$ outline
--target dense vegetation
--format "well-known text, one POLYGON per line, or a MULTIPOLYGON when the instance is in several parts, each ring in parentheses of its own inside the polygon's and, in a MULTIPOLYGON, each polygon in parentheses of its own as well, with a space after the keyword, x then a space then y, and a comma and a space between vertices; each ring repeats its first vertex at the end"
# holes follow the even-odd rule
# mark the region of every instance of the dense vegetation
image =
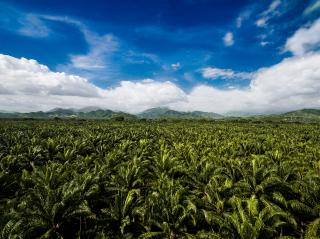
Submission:
POLYGON ((9 121, 1 120, 0 125, 0 238, 163 238, 239 238, 243 239, 264 238, 320 238, 320 126, 315 124, 226 122, 149 122, 57 121, 41 120, 33 121, 9 121))

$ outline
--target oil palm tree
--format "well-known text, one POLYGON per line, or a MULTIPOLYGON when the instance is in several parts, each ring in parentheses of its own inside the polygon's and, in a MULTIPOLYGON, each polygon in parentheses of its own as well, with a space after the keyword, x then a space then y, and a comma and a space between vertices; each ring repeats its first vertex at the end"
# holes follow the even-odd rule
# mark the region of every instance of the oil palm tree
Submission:
POLYGON ((250 199, 242 200, 237 197, 232 197, 229 202, 232 207, 232 211, 224 214, 225 222, 221 230, 223 235, 224 233, 229 234, 230 232, 229 237, 235 238, 248 239, 271 238, 281 235, 281 226, 288 224, 292 225, 296 228, 296 223, 294 219, 287 213, 280 208, 267 202, 263 205, 259 205, 259 201, 253 195, 250 199))
POLYGON ((192 235, 188 231, 188 227, 191 228, 196 226, 197 222, 197 208, 191 197, 187 197, 186 190, 167 176, 163 175, 164 176, 157 181, 157 187, 155 184, 155 190, 148 195, 143 206, 139 211, 141 215, 143 225, 145 225, 146 232, 141 235, 141 238, 168 238, 172 239, 181 238, 185 238, 192 235))
POLYGON ((93 177, 88 173, 81 175, 70 175, 70 169, 66 165, 62 165, 55 163, 49 163, 46 167, 41 169, 34 167, 34 171, 30 172, 24 171, 22 177, 22 182, 24 185, 24 189, 25 194, 20 201, 16 209, 12 210, 10 214, 11 219, 4 228, 4 233, 8 232, 7 238, 15 237, 20 238, 75 238, 76 234, 81 234, 82 220, 86 218, 93 219, 95 216, 91 211, 88 205, 87 198, 91 195, 95 193, 96 189, 93 177))

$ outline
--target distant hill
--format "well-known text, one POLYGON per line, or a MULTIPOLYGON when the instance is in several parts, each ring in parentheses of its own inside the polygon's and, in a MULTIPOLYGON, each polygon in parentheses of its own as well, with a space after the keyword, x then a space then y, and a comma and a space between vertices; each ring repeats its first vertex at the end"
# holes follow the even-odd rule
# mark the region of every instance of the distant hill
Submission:
POLYGON ((299 110, 288 112, 284 114, 283 115, 283 116, 290 117, 308 118, 319 118, 320 120, 320 109, 302 109, 300 110, 299 110))
POLYGON ((104 110, 100 109, 92 108, 93 110, 91 112, 89 108, 80 109, 78 110, 72 109, 68 109, 56 108, 46 112, 41 111, 26 113, 0 113, 0 118, 70 118, 93 119, 116 119, 121 120, 121 118, 126 120, 130 119, 134 119, 137 117, 134 115, 122 112, 117 112, 109 110, 104 110))
POLYGON ((90 112, 95 111, 102 110, 102 109, 98 107, 90 106, 91 107, 86 107, 79 109, 78 109, 74 111, 87 113, 90 112))
POLYGON ((45 112, 41 111, 26 113, 14 113, 0 112, 0 118, 70 118, 93 119, 112 119, 122 117, 125 119, 134 119, 138 118, 153 119, 216 119, 221 118, 224 116, 215 113, 203 112, 199 111, 187 112, 183 112, 172 110, 168 108, 155 108, 149 109, 139 114, 135 115, 122 112, 117 112, 110 110, 104 110, 94 107, 87 107, 80 109, 71 109, 55 108, 51 110, 45 112))
POLYGON ((162 107, 158 107, 160 108, 152 108, 145 111, 137 115, 139 118, 152 119, 214 119, 221 118, 224 116, 214 113, 197 111, 189 112, 185 112, 172 110, 168 108, 162 107))
POLYGON ((198 111, 186 112, 173 110, 165 107, 152 108, 135 115, 123 112, 114 111, 106 109, 105 110, 95 107, 85 107, 87 108, 75 109, 70 108, 66 109, 60 108, 55 108, 46 112, 42 111, 24 113, 0 111, 0 118, 29 118, 42 119, 59 118, 98 119, 128 120, 143 119, 214 119, 218 119, 233 120, 237 118, 240 119, 258 120, 275 121, 298 122, 320 122, 320 109, 303 109, 280 114, 271 114, 249 115, 250 114, 239 115, 235 117, 228 114, 225 116, 215 113, 198 111))
POLYGON ((320 122, 320 110, 318 109, 300 109, 302 110, 297 110, 284 113, 280 114, 269 114, 261 115, 253 118, 257 118, 261 120, 272 121, 292 122, 308 123, 312 123, 312 122, 316 123, 320 122))

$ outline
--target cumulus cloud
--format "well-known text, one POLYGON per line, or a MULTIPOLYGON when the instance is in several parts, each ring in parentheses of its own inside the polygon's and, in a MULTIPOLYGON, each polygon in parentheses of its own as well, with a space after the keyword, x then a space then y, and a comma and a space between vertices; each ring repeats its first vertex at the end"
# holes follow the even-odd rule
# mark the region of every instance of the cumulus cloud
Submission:
POLYGON ((227 46, 232 46, 234 44, 234 40, 233 33, 231 32, 227 32, 223 38, 224 45, 227 46))
POLYGON ((189 93, 187 102, 177 104, 175 107, 192 110, 206 110, 221 113, 233 111, 246 112, 279 112, 308 107, 320 107, 320 54, 315 53, 299 57, 288 58, 277 64, 268 68, 261 69, 255 72, 253 80, 247 89, 240 89, 222 90, 207 86, 200 86, 196 87, 189 93))
POLYGON ((99 89, 90 83, 86 79, 73 75, 68 75, 62 72, 51 72, 48 67, 40 64, 36 61, 23 58, 19 59, 9 56, 0 54, 0 86, 15 95, 23 94, 30 95, 74 95, 88 97, 98 96, 99 89))
POLYGON ((188 94, 186 102, 177 102, 172 104, 172 108, 179 110, 192 111, 196 110, 208 112, 225 113, 233 111, 241 111, 248 108, 248 103, 251 103, 248 100, 248 95, 246 91, 234 89, 230 90, 221 90, 211 86, 199 85, 192 89, 192 91, 188 94))
MULTIPOLYGON (((238 111, 243 112, 278 112, 307 107, 320 107, 320 53, 316 53, 288 58, 273 66, 261 69, 251 74, 252 78, 250 85, 243 89, 219 89, 211 86, 203 85, 196 86, 187 93, 171 81, 157 81, 149 79, 138 81, 123 81, 115 87, 104 89, 97 87, 84 78, 60 72, 53 72, 47 67, 34 60, 20 59, 0 54, 0 94, 1 110, 18 111, 25 111, 48 110, 55 107, 73 107, 78 108, 88 106, 95 106, 117 110, 121 110, 134 113, 153 107, 166 106, 179 110, 198 110, 222 113, 238 111)), ((207 77, 213 77, 219 75, 226 77, 233 77, 238 73, 231 70, 214 70, 207 68, 207 77)))
POLYGON ((265 102, 260 106, 262 107, 267 106, 270 110, 274 108, 283 109, 310 107, 320 107, 320 54, 312 54, 301 57, 296 57, 284 59, 282 62, 272 67, 258 71, 255 80, 251 82, 250 88, 255 99, 265 102))
POLYGON ((170 104, 176 102, 180 102, 186 100, 186 96, 185 92, 173 83, 168 81, 163 82, 159 82, 149 79, 145 80, 139 81, 138 82, 124 81, 120 82, 120 86, 104 91, 103 96, 106 102, 111 101, 117 106, 117 108, 132 112, 144 110, 152 107, 156 107, 170 104))
POLYGON ((181 101, 185 99, 185 93, 178 87, 169 81, 159 82, 152 80, 145 80, 134 82, 126 81, 122 81, 119 86, 107 89, 103 89, 96 86, 91 83, 86 79, 78 76, 67 74, 63 72, 53 72, 46 66, 40 64, 36 61, 23 58, 18 59, 10 56, 0 54, 0 99, 2 110, 32 111, 37 110, 46 110, 56 107, 74 107, 95 106, 131 112, 137 112, 151 107, 169 104, 173 102, 181 101))
POLYGON ((285 46, 285 51, 289 51, 293 53, 294 55, 298 55, 300 56, 306 53, 314 50, 320 47, 320 18, 314 22, 309 26, 303 27, 299 29, 288 39, 287 40, 285 46))

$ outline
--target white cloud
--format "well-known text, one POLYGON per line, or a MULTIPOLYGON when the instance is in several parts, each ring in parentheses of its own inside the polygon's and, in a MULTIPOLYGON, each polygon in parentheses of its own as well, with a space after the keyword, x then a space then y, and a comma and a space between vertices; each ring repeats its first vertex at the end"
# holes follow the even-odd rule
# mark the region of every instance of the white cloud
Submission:
POLYGON ((234 111, 257 112, 277 112, 308 107, 320 107, 320 53, 314 53, 288 58, 277 64, 268 68, 263 68, 253 73, 241 72, 236 72, 230 69, 208 68, 202 69, 203 76, 212 79, 219 77, 227 79, 251 77, 251 83, 247 88, 241 89, 232 88, 226 89, 219 89, 211 86, 201 85, 195 86, 188 94, 175 84, 169 81, 157 81, 149 79, 138 81, 123 81, 117 86, 107 89, 103 89, 94 85, 84 78, 60 72, 53 72, 47 67, 34 60, 20 59, 5 55, 0 55, 0 94, 1 110, 14 111, 26 111, 47 110, 57 107, 73 107, 78 108, 88 106, 94 106, 131 112, 138 112, 152 107, 167 106, 180 110, 199 110, 223 113, 234 111))
POLYGON ((177 63, 171 64, 171 68, 174 70, 178 70, 181 66, 181 65, 178 61, 177 63))
POLYGON ((262 47, 266 46, 270 44, 270 42, 266 41, 261 41, 260 44, 262 47))
POLYGON ((285 59, 280 63, 269 68, 263 69, 257 72, 257 75, 254 81, 252 81, 250 86, 252 97, 260 103, 260 108, 268 108, 269 110, 278 109, 276 110, 309 107, 320 107, 320 54, 312 54, 301 57, 296 57, 285 59))
POLYGON ((254 74, 255 73, 245 72, 236 72, 230 69, 224 69, 212 67, 208 67, 201 69, 202 76, 205 78, 210 79, 215 79, 219 78, 228 79, 232 79, 236 78, 241 79, 249 79, 253 78, 254 74))
POLYGON ((256 26, 261 27, 265 27, 267 26, 267 22, 272 18, 276 16, 281 15, 279 11, 277 10, 281 4, 281 0, 274 0, 269 6, 267 10, 266 10, 260 14, 260 18, 256 21, 256 26))
POLYGON ((52 72, 45 66, 40 64, 36 61, 23 58, 19 59, 5 55, 0 54, 0 76, 1 74, 0 84, 2 88, 13 94, 42 95, 70 95, 85 96, 89 97, 98 96, 98 88, 91 84, 85 79, 78 76, 68 75, 62 72, 52 72))
POLYGON ((48 15, 42 15, 42 18, 47 20, 59 22, 73 26, 79 30, 83 35, 85 40, 89 47, 88 52, 81 54, 70 54, 70 62, 64 65, 59 65, 57 68, 62 71, 76 73, 89 79, 97 79, 108 82, 113 81, 121 75, 119 68, 121 67, 113 62, 115 58, 119 59, 120 58, 127 63, 134 64, 155 64, 159 65, 161 61, 157 55, 145 52, 138 52, 130 49, 124 44, 120 45, 120 40, 112 34, 105 34, 101 35, 93 31, 84 23, 76 19, 68 17, 48 15))
MULTIPOLYGON (((230 69, 223 69, 211 67, 203 68, 201 72, 204 78, 213 79, 219 78, 230 79, 238 78, 243 79, 251 79, 251 84, 245 89, 230 88, 226 90, 219 89, 211 86, 201 85, 195 86, 188 94, 175 84, 169 81, 144 80, 140 81, 123 81, 117 86, 106 89, 99 88, 93 84, 86 78, 61 72, 53 72, 47 67, 34 60, 20 59, 0 54, 0 110, 34 111, 39 110, 48 110, 55 107, 75 107, 94 106, 131 112, 137 112, 151 107, 168 106, 181 110, 199 110, 223 113, 231 111, 261 112, 270 111, 283 111, 307 107, 320 107, 320 53, 308 53, 320 48, 320 18, 312 24, 299 29, 286 41, 285 50, 292 52, 295 56, 284 60, 276 65, 253 72, 237 72, 230 69)), ((82 23, 73 19, 60 17, 33 15, 20 15, 15 22, 11 16, 10 21, 14 22, 17 32, 24 35, 36 37, 45 37, 51 32, 44 24, 45 20, 59 21, 76 26, 83 34, 89 46, 89 51, 83 55, 70 55, 70 68, 97 71, 108 67, 108 58, 118 47, 118 42, 112 34, 100 35, 92 32, 82 23)), ((271 18, 280 14, 277 10, 281 4, 281 0, 275 0, 257 21, 257 25, 266 26, 271 18)), ((228 31, 223 39, 226 46, 234 45, 233 33, 228 31)), ((147 58, 153 61, 157 61, 156 56, 143 53, 139 57, 147 58)), ((236 27, 241 27, 244 18, 238 18, 236 27)), ((180 63, 170 65, 172 70, 180 68, 180 63)), ((184 75, 193 82, 193 75, 184 75)), ((317 6, 318 1, 313 6, 317 6)))
MULTIPOLYGON (((56 68, 61 71, 74 73, 92 79, 97 77, 102 81, 107 81, 114 78, 118 75, 118 71, 119 66, 113 62, 116 52, 120 54, 116 56, 122 58, 126 57, 123 46, 120 46, 119 39, 112 34, 99 34, 93 31, 85 24, 81 21, 71 17, 56 15, 51 15, 32 13, 28 13, 0 2, 0 28, 20 34, 29 37, 36 37, 40 38, 47 37, 51 34, 56 32, 48 26, 50 22, 58 22, 75 27, 79 32, 83 34, 84 39, 88 45, 88 51, 81 54, 69 54, 69 61, 65 64, 59 64, 56 68)), ((125 49, 128 53, 126 61, 129 63, 139 64, 147 64, 154 63, 159 64, 160 61, 156 55, 144 52, 135 52, 125 49)))
POLYGON ((281 2, 281 0, 274 0, 270 5, 268 9, 264 12, 263 11, 263 15, 265 15, 274 14, 274 13, 279 6, 280 6, 281 2))
POLYGON ((31 13, 27 13, 0 3, 0 27, 28 37, 34 37, 39 38, 48 37, 50 33, 54 32, 48 26, 48 22, 52 21, 55 22, 60 22, 74 26, 82 33, 89 47, 88 53, 82 54, 70 54, 70 62, 66 65, 58 66, 65 71, 83 73, 82 71, 99 71, 105 75, 114 70, 114 66, 111 68, 111 54, 118 49, 118 40, 111 34, 100 35, 92 31, 90 31, 88 27, 80 21, 69 17, 47 15, 31 13))
POLYGON ((125 56, 124 60, 129 63, 136 64, 158 64, 161 62, 158 56, 154 54, 142 52, 137 52, 130 50, 125 54, 125 56))
POLYGON ((67 67, 83 70, 101 70, 109 66, 108 62, 111 54, 117 50, 119 45, 117 39, 111 34, 99 35, 94 32, 89 30, 87 26, 81 22, 75 19, 67 17, 46 15, 42 15, 42 18, 48 20, 61 22, 72 25, 78 28, 81 33, 83 34, 84 38, 89 46, 89 50, 88 53, 79 55, 70 55, 70 60, 71 64, 67 67))
POLYGON ((14 8, 0 2, 0 28, 20 34, 26 36, 36 38, 40 38, 47 37, 51 32, 49 28, 48 28, 43 20, 39 15, 31 13, 26 13, 14 8))
POLYGON ((256 25, 259 27, 265 27, 266 26, 267 18, 261 18, 256 21, 256 25))
POLYGON ((248 10, 243 12, 237 17, 236 22, 236 26, 237 28, 241 28, 243 24, 244 21, 250 18, 251 14, 251 11, 248 10))
MULTIPOLYGON (((131 112, 138 112, 152 107, 167 106, 180 110, 199 110, 223 113, 232 111, 257 112, 264 112, 269 111, 276 112, 308 107, 320 107, 320 53, 303 55, 289 58, 269 68, 264 68, 250 74, 253 78, 250 85, 244 89, 219 89, 211 86, 201 85, 196 86, 188 93, 184 92, 181 88, 169 81, 144 80, 140 81, 123 81, 117 86, 105 90, 92 84, 87 80, 78 76, 70 75, 63 73, 53 72, 45 66, 40 64, 34 60, 20 59, 0 54, 0 94, 1 110, 15 111, 25 111, 48 110, 55 107, 73 107, 78 108, 88 106, 94 106, 131 112)), ((207 68, 207 77, 213 77, 219 75, 226 77, 232 77, 242 73, 224 69, 214 70, 207 68)))
POLYGON ((320 54, 312 54, 301 57, 295 57, 286 59, 276 65, 266 68, 258 70, 255 74, 254 78, 251 82, 250 86, 246 89, 221 90, 210 86, 199 86, 194 88, 188 96, 188 102, 176 104, 175 107, 183 109, 194 110, 206 110, 221 113, 233 111, 256 112, 277 112, 308 107, 320 107, 320 54))
POLYGON ((233 78, 234 76, 234 72, 230 69, 222 69, 218 68, 206 67, 201 70, 202 72, 202 76, 205 78, 209 78, 213 79, 221 77, 222 78, 233 78))
POLYGON ((106 67, 106 57, 117 49, 118 44, 113 35, 109 34, 101 36, 95 35, 97 34, 90 32, 85 33, 85 37, 90 47, 90 49, 88 53, 84 55, 71 55, 71 63, 73 67, 80 69, 89 70, 102 69, 106 67))
POLYGON ((297 30, 293 35, 293 36, 288 39, 287 40, 285 46, 285 51, 289 51, 293 53, 295 55, 303 55, 308 52, 312 51, 320 47, 320 18, 314 22, 309 26, 303 27, 297 30))
POLYGON ((137 81, 139 82, 123 81, 121 82, 120 86, 110 89, 106 90, 103 95, 106 101, 113 101, 117 108, 131 112, 141 111, 152 107, 156 107, 170 104, 176 102, 184 101, 186 98, 186 94, 181 89, 171 82, 167 81, 163 82, 159 82, 148 79, 150 80, 137 81))
POLYGON ((237 28, 241 28, 243 20, 243 19, 240 15, 236 20, 236 24, 237 28))
POLYGON ((247 92, 240 90, 221 90, 214 87, 204 85, 200 85, 192 89, 192 90, 188 95, 186 102, 179 102, 171 105, 175 109, 189 111, 197 110, 201 111, 210 112, 224 113, 237 110, 241 111, 242 110, 247 108, 245 104, 246 104, 247 92))
POLYGON ((231 32, 227 32, 223 38, 223 43, 224 41, 225 46, 232 46, 234 43, 233 33, 231 32))
POLYGON ((60 72, 53 72, 47 67, 38 63, 37 61, 23 58, 20 59, 5 55, 0 54, 0 101, 2 110, 32 111, 39 110, 46 110, 56 107, 74 107, 95 106, 132 112, 140 111, 150 107, 164 105, 185 99, 185 93, 174 84, 168 81, 163 82, 159 82, 152 80, 146 80, 134 82, 126 81, 122 81, 119 86, 113 88, 105 89, 100 88, 92 84, 86 79, 81 77, 60 72))
POLYGON ((304 10, 304 14, 308 15, 309 14, 313 13, 319 10, 320 10, 320 0, 316 0, 311 4, 304 10))
POLYGON ((40 18, 36 15, 32 14, 28 14, 24 16, 23 17, 20 21, 21 25, 22 25, 18 30, 19 33, 26 36, 33 37, 46 37, 49 35, 50 31, 41 18, 40 18))

